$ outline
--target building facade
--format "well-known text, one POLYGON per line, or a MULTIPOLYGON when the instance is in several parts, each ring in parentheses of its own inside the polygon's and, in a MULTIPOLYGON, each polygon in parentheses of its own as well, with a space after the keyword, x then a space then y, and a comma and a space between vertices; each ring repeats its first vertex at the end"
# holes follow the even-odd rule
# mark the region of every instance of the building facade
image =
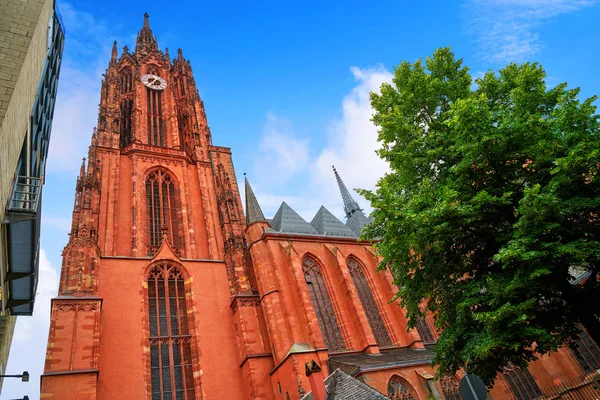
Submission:
POLYGON ((53 0, 0 0, 0 231, 0 375, 4 373, 17 315, 32 315, 37 282, 42 185, 55 101, 64 37, 62 25, 53 0))
MULTIPOLYGON (((119 57, 116 43, 102 84, 98 123, 77 181, 70 239, 64 250, 58 297, 53 299, 46 363, 41 387, 43 399, 299 399, 312 389, 305 373, 305 364, 314 360, 327 376, 335 370, 349 388, 348 379, 359 380, 392 399, 458 398, 458 376, 435 381, 430 361, 437 336, 429 318, 410 331, 401 308, 390 300, 397 290, 389 271, 377 272, 379 260, 368 243, 358 241, 358 234, 368 220, 335 171, 348 221, 344 224, 323 206, 309 224, 284 202, 272 219, 266 219, 247 179, 245 183, 245 215, 229 148, 214 145, 190 63, 179 49, 175 58, 160 50, 146 14, 133 53, 126 46, 119 57)), ((536 390, 536 385, 586 374, 571 351, 566 348, 553 357, 541 359, 531 372, 508 371, 495 388, 503 399, 504 390, 536 390), (534 374, 537 381, 526 380, 534 374)))

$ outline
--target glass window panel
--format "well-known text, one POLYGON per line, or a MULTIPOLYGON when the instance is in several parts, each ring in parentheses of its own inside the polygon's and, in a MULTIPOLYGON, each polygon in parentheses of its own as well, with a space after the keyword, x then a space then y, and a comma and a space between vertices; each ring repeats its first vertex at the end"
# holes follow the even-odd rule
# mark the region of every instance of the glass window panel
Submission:
POLYGON ((353 259, 348 259, 348 266, 355 288, 371 329, 374 335, 376 340, 379 345, 392 345, 391 340, 380 313, 380 311, 376 303, 361 266, 353 259))
POLYGON ((151 314, 150 319, 150 336, 152 336, 154 337, 158 335, 157 323, 157 319, 156 316, 152 316, 151 314))
POLYGON ((419 319, 417 322, 416 327, 417 331, 423 342, 428 343, 433 343, 436 341, 435 340, 428 323, 423 319, 419 319))
POLYGON ((326 345, 329 350, 341 350, 345 348, 342 336, 326 286, 318 266, 312 259, 307 257, 304 261, 303 266, 309 292, 321 330, 326 345))
POLYGON ((162 299, 164 299, 165 295, 164 279, 163 281, 162 279, 158 281, 157 290, 158 288, 158 294, 157 296, 162 299))
POLYGON ((151 374, 152 399, 182 399, 195 400, 190 339, 187 335, 187 310, 185 300, 185 287, 181 273, 177 268, 165 266, 153 268, 148 279, 149 284, 148 297, 149 311, 156 313, 149 316, 150 330, 150 336, 161 336, 160 343, 151 344, 151 358, 150 362, 151 374), (158 280, 157 291, 149 289, 158 280), (170 276, 165 289, 165 282, 162 277, 170 276), (183 327, 185 322, 185 330, 179 331, 179 323, 183 327), (158 302, 158 309, 154 304, 158 302), (163 396, 161 397, 161 383, 163 396), (160 332, 155 331, 160 328, 160 332))
POLYGON ((541 391, 530 372, 526 369, 524 370, 516 368, 513 370, 505 374, 505 379, 514 395, 516 400, 528 400, 542 395, 541 391))

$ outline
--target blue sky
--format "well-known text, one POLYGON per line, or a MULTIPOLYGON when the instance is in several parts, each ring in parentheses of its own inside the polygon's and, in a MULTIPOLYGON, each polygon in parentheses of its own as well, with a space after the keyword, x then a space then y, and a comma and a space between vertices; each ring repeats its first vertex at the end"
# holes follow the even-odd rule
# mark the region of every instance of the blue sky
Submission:
MULTIPOLYGON (((56 295, 62 250, 67 241, 73 203, 75 179, 97 118, 101 75, 107 66, 113 41, 134 48, 136 34, 142 25, 144 11, 150 13, 150 23, 161 49, 168 47, 172 58, 179 47, 191 62, 195 79, 205 106, 215 145, 232 147, 238 181, 246 171, 266 215, 272 216, 283 199, 309 221, 322 203, 342 220, 343 208, 330 166, 334 163, 349 188, 373 188, 378 178, 386 171, 386 165, 375 156, 377 130, 369 121, 371 112, 367 94, 391 78, 393 67, 403 60, 413 61, 432 54, 435 48, 449 45, 476 77, 511 62, 538 61, 546 68, 549 86, 566 81, 571 87, 580 86, 582 99, 600 93, 600 29, 600 8, 595 0, 470 0, 415 2, 397 1, 291 2, 279 1, 179 2, 177 7, 162 1, 101 1, 57 1, 67 33, 44 191, 40 278, 34 316, 19 318, 6 373, 31 372, 29 384, 6 379, 0 399, 39 398, 39 376, 43 370, 49 319, 49 299, 56 295)), ((364 200, 357 197, 363 207, 368 208, 364 200)))

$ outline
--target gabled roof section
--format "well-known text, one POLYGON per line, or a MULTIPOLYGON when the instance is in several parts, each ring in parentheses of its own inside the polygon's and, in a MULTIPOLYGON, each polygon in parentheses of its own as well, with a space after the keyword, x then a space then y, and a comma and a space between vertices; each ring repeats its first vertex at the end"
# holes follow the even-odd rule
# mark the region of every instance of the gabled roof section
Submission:
POLYGON ((247 178, 245 176, 245 191, 246 213, 246 224, 248 225, 254 222, 261 221, 266 221, 266 220, 258 202, 254 194, 250 184, 247 178))
POLYGON ((319 233, 288 205, 284 202, 283 202, 272 220, 271 227, 274 230, 281 232, 292 233, 311 234, 318 235, 319 233))
POLYGON ((346 224, 346 226, 352 230, 358 237, 363 227, 372 222, 372 220, 366 216, 362 211, 356 211, 351 215, 346 224))
POLYGON ((357 237, 357 234, 345 225, 323 206, 322 205, 314 217, 310 224, 313 228, 317 230, 320 234, 328 236, 357 237))
MULTIPOLYGON (((373 388, 357 379, 338 369, 337 369, 324 380, 328 400, 351 400, 355 399, 368 400, 388 400, 390 399, 373 388)), ((302 400, 313 400, 312 390, 300 399, 302 400)))

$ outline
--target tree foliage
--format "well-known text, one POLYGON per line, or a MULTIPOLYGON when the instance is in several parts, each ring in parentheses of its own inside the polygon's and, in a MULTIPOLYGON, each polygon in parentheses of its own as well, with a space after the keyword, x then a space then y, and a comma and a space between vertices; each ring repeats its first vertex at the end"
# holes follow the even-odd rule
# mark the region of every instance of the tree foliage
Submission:
POLYGON ((383 84, 380 94, 372 93, 373 121, 379 126, 380 156, 388 162, 392 171, 379 180, 376 192, 361 191, 374 207, 373 223, 364 230, 364 238, 378 240, 376 247, 382 259, 381 268, 390 268, 394 275, 402 305, 407 309, 411 327, 429 310, 435 314, 437 328, 442 330, 436 349, 435 363, 439 364, 439 373, 451 373, 465 367, 491 385, 500 369, 510 363, 523 366, 540 355, 557 349, 567 340, 577 336, 579 320, 596 334, 600 305, 597 275, 600 264, 600 233, 598 217, 600 201, 600 132, 594 97, 582 102, 578 100, 579 89, 568 89, 566 83, 548 89, 543 68, 538 63, 512 64, 473 81, 468 68, 447 48, 441 48, 424 62, 402 63, 395 69, 393 84, 383 84), (585 284, 572 285, 575 270, 591 274, 585 284))

